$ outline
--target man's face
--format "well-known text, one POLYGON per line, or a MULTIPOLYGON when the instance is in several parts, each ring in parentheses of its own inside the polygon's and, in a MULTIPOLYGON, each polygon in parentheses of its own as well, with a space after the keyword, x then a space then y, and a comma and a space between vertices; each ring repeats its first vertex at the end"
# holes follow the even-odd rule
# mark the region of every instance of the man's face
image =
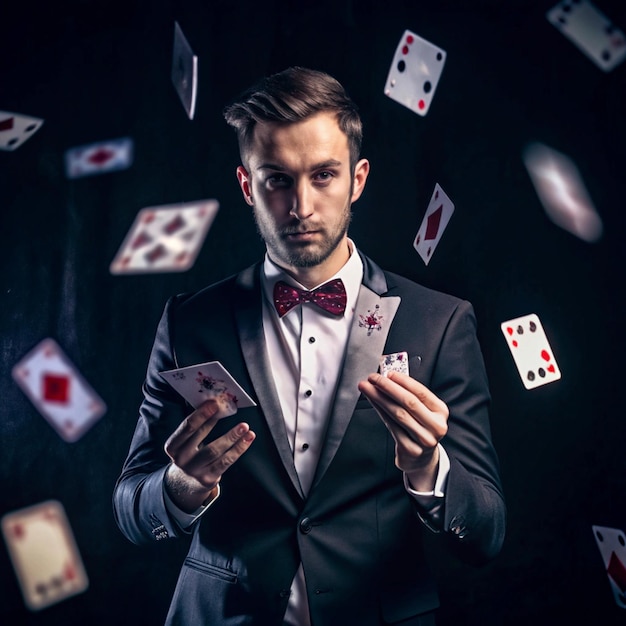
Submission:
MULTIPOLYGON (((281 266, 295 270, 323 265, 333 270, 339 261, 339 246, 345 240, 351 215, 351 205, 361 194, 369 169, 367 160, 358 161, 352 173, 350 165, 350 154, 347 137, 341 130, 333 113, 322 112, 294 124, 261 123, 255 126, 252 142, 247 154, 247 170, 242 166, 236 171, 246 201, 252 206, 257 227, 266 244, 270 257, 281 266)), ((342 247, 341 255, 346 255, 342 247)))

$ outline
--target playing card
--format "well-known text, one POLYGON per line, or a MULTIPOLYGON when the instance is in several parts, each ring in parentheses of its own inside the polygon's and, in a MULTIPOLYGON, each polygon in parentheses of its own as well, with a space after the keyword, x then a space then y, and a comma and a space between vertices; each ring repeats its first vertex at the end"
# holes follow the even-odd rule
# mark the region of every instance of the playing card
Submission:
POLYGON ((423 117, 428 111, 443 69, 446 58, 446 52, 407 29, 403 35, 397 47, 386 81, 384 92, 387 96, 423 117))
POLYGON ((195 109, 197 89, 198 58, 193 52, 178 23, 179 22, 175 22, 171 78, 177 92, 190 120, 193 120, 195 109))
POLYGON ((541 323, 536 314, 530 314, 501 323, 501 328, 513 357, 523 383, 527 390, 561 379, 561 374, 541 323))
POLYGON ((549 218, 557 225, 574 235, 588 242, 596 242, 603 234, 603 223, 596 210, 575 164, 565 155, 538 142, 533 142, 526 147, 523 154, 523 160, 537 194, 549 218))
POLYGON ((131 138, 120 138, 117 139, 99 142, 72 148, 66 151, 65 156, 66 176, 70 179, 128 169, 133 163, 133 142, 131 138))
POLYGON ((445 193, 438 183, 437 183, 417 234, 414 241, 414 247, 421 257, 427 266, 437 245, 454 211, 454 205, 450 199, 445 193))
POLYGON ((590 2, 586 0, 564 0, 547 12, 546 16, 549 22, 557 28, 599 67, 606 72, 610 71, 626 58, 626 38, 623 32, 618 28, 600 11, 590 2))
POLYGON ((21 145, 37 131, 41 127, 43 123, 42 119, 26 116, 4 111, 0 111, 0 150, 13 151, 21 145))
POLYGON ((626 536, 621 530, 612 528, 597 526, 593 525, 592 528, 596 542, 602 557, 616 603, 622 608, 626 608, 626 536))
POLYGON ((397 371, 409 375, 409 359, 408 354, 405 350, 401 352, 393 353, 387 355, 383 355, 380 362, 380 373, 385 376, 391 371, 397 371))
POLYGON ((219 208, 219 203, 212 198, 189 203, 148 207, 140 210, 121 246, 110 266, 111 274, 132 274, 154 272, 166 272, 185 271, 193 265, 211 225, 219 208))
POLYGON ((13 367, 12 374, 15 381, 42 415, 66 442, 75 442, 105 414, 106 407, 103 401, 84 379, 56 342, 48 337, 38 344, 13 367))
POLYGON ((4 515, 1 524, 4 537, 15 572, 27 607, 31 610, 36 611, 83 592, 88 588, 88 579, 72 531, 61 502, 50 500, 4 515))
POLYGON ((221 364, 218 360, 173 370, 165 371, 159 374, 195 409, 206 400, 212 398, 218 399, 221 406, 218 416, 222 418, 235 414, 238 409, 257 405, 221 364))

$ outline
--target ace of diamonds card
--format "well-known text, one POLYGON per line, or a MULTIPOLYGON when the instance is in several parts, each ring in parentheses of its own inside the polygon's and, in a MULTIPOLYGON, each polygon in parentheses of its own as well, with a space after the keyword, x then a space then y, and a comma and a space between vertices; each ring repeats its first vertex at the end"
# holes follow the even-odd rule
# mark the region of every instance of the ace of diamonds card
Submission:
POLYGON ((88 587, 88 578, 62 503, 51 500, 3 515, 1 524, 2 531, 26 606, 33 611, 42 609, 85 591, 88 587))
POLYGON ((105 414, 106 408, 105 404, 82 376, 75 366, 53 339, 47 338, 38 344, 15 365, 12 371, 13 378, 40 413, 66 442, 75 442, 105 414))

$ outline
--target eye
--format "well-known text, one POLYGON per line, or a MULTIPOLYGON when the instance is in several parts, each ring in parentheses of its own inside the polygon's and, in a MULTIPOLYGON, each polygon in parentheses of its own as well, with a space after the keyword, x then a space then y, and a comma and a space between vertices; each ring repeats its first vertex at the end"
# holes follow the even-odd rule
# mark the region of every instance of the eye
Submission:
POLYGON ((286 188, 291 185, 291 179, 286 175, 282 173, 273 173, 267 177, 265 181, 266 185, 269 189, 275 189, 286 188))
POLYGON ((315 174, 314 178, 316 182, 323 183, 327 183, 331 181, 334 176, 333 172, 327 170, 323 170, 315 174))

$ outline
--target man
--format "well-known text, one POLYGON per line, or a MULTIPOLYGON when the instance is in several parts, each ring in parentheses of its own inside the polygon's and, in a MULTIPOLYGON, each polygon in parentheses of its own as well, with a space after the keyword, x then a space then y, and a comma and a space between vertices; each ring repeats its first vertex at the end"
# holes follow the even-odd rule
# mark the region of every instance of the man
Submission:
POLYGON ((321 72, 294 67, 263 80, 225 110, 226 121, 237 130, 242 161, 236 177, 268 250, 264 261, 201 291, 170 299, 159 326, 149 364, 138 425, 114 495, 115 518, 128 539, 138 543, 191 534, 191 543, 167 617, 168 624, 361 626, 433 624, 438 600, 422 549, 423 532, 441 532, 462 559, 480 564, 497 555, 504 537, 505 514, 496 455, 491 443, 488 419, 489 393, 471 305, 384 271, 358 251, 347 235, 352 203, 361 196, 369 171, 369 161, 360 158, 361 123, 355 107, 338 81, 321 72), (159 375, 160 371, 218 360, 259 404, 224 419, 220 401, 211 400, 192 412, 159 375), (377 373, 381 355, 408 351, 411 375, 377 373))

